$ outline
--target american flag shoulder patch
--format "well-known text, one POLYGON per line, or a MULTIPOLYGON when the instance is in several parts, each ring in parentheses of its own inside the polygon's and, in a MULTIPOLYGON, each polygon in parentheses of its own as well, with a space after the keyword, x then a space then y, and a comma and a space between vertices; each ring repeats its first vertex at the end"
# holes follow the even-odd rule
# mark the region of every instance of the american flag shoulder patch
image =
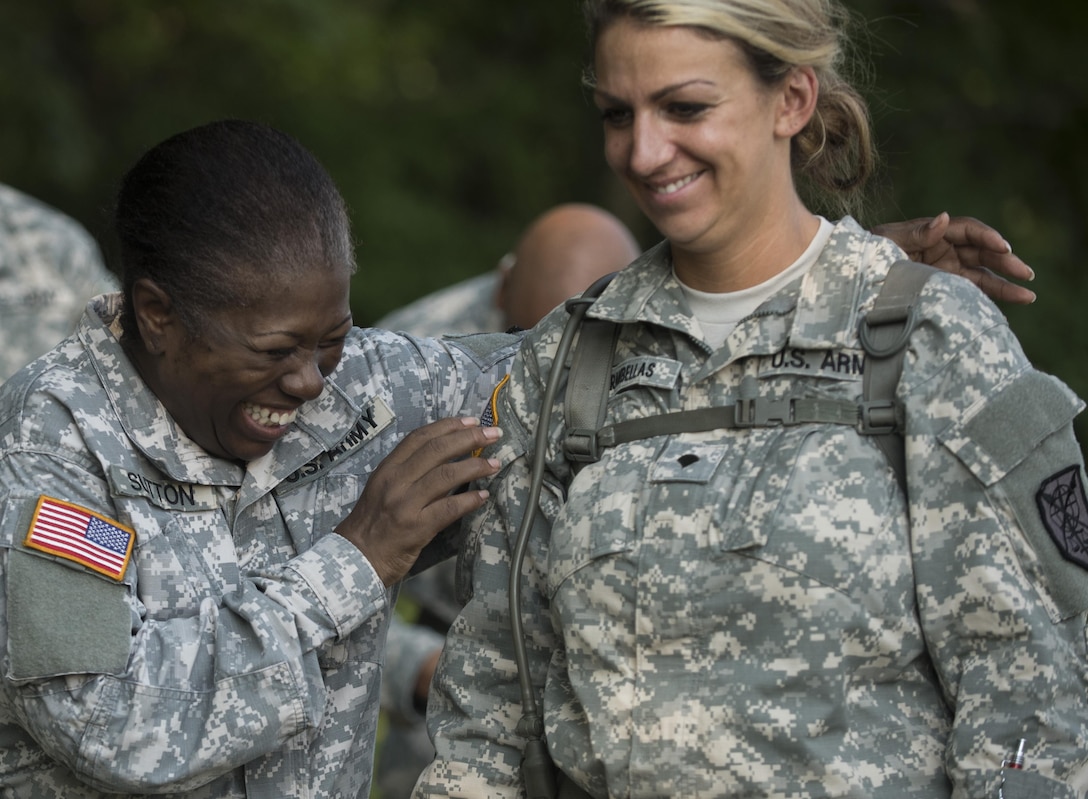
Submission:
MULTIPOLYGON (((499 424, 498 409, 498 399, 500 392, 506 385, 511 376, 507 373, 495 387, 489 400, 480 418, 479 423, 481 427, 497 426, 499 424)), ((479 457, 483 448, 473 451, 473 457, 479 457)))
POLYGON ((23 545, 77 563, 117 581, 121 580, 129 562, 136 536, 134 530, 95 512, 67 502, 43 495, 39 499, 23 545))

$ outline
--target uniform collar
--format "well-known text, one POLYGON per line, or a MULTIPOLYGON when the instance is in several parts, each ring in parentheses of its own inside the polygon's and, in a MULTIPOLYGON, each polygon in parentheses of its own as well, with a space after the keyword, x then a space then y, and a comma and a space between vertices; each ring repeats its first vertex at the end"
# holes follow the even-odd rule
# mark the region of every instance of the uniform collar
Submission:
POLYGON ((855 339, 858 315, 858 302, 867 258, 868 242, 873 237, 861 228, 853 218, 846 217, 835 225, 828 241, 812 268, 802 278, 794 295, 795 311, 788 342, 790 346, 802 349, 835 349, 847 346, 855 339))
MULTIPOLYGON (((874 277, 867 268, 868 264, 884 261, 889 263, 905 256, 892 242, 868 233, 852 217, 845 217, 835 225, 828 242, 812 268, 801 278, 767 300, 754 312, 762 316, 787 317, 792 314, 786 333, 788 346, 807 349, 829 349, 850 346, 854 339, 866 283, 874 277)), ((669 243, 665 241, 649 249, 616 276, 586 315, 621 322, 638 321, 662 326, 699 337, 681 288, 672 273, 669 243)), ((784 342, 776 342, 769 346, 780 347, 784 342)))
MULTIPOLYGON (((120 345, 119 317, 122 303, 121 294, 115 293, 95 297, 82 318, 78 334, 85 347, 102 386, 127 437, 164 474, 180 482, 214 485, 240 486, 246 475, 246 469, 237 463, 210 455, 184 433, 142 379, 120 345)), ((252 477, 269 489, 311 459, 317 452, 330 449, 343 440, 361 415, 361 409, 327 380, 326 388, 318 398, 302 405, 292 428, 260 462, 252 477)))
POLYGON ((617 274, 598 300, 587 312, 588 317, 620 322, 641 322, 665 327, 698 338, 698 330, 679 283, 673 275, 669 241, 665 240, 650 248, 617 274))

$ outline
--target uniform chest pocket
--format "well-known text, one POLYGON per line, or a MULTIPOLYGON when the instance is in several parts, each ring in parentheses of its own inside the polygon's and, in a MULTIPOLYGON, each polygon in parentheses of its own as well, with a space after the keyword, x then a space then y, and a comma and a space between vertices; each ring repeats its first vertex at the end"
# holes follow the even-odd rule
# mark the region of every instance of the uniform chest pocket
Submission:
POLYGON ((277 501, 280 512, 287 523, 290 538, 298 554, 307 550, 319 539, 332 532, 336 527, 350 512, 360 497, 365 479, 357 474, 345 473, 341 474, 329 474, 304 485, 278 495, 277 501))
POLYGON ((198 615, 203 602, 210 599, 218 604, 226 593, 236 590, 240 582, 236 550, 221 513, 217 510, 168 515, 160 513, 153 523, 142 521, 137 528, 140 532, 134 552, 138 593, 148 618, 166 619, 181 615, 198 615))
POLYGON ((541 505, 546 516, 553 519, 548 550, 548 589, 553 596, 560 585, 575 572, 602 558, 621 555, 632 550, 639 526, 646 466, 654 460, 656 448, 643 442, 636 442, 609 450, 600 461, 586 465, 574 478, 568 487, 565 502, 559 499, 556 492, 542 492, 541 505))
POLYGON ((725 457, 708 484, 708 492, 721 494, 710 520, 720 536, 716 549, 723 557, 733 552, 751 557, 842 593, 854 595, 877 582, 889 596, 910 588, 900 583, 910 572, 906 505, 891 466, 876 444, 847 426, 803 426, 759 431, 741 457, 725 457))
POLYGON ((796 446, 783 441, 779 431, 760 430, 740 435, 714 434, 710 437, 682 436, 669 441, 649 470, 646 506, 652 517, 647 521, 655 529, 671 528, 674 534, 687 536, 694 547, 703 548, 711 558, 724 552, 762 548, 768 543, 780 493, 776 485, 789 478, 788 470, 792 469, 792 458, 782 448, 796 446))
POLYGON ((711 560, 737 555, 755 558, 848 593, 862 575, 887 568, 897 572, 908 556, 905 506, 892 470, 876 445, 847 427, 799 426, 722 433, 710 438, 678 437, 665 446, 650 471, 645 524, 649 528, 673 528, 667 533, 674 537, 686 535, 689 556, 703 547, 711 560))
MULTIPOLYGON (((777 496, 775 486, 782 477, 778 463, 791 463, 791 457, 782 451, 779 432, 761 429, 750 434, 732 435, 713 433, 646 440, 610 449, 601 461, 586 466, 569 486, 567 502, 562 506, 552 530, 549 554, 549 582, 553 592, 563 580, 590 562, 606 556, 623 557, 641 544, 666 558, 678 557, 708 565, 726 552, 763 548, 768 540, 776 504, 768 497, 777 496)), ((632 562, 629 570, 634 574, 640 568, 632 562)))

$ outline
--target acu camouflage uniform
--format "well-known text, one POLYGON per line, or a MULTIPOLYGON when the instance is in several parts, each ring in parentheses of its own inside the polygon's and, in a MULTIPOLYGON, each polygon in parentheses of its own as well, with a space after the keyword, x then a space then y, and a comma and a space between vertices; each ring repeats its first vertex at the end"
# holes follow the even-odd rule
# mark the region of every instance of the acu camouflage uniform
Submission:
POLYGON ((72 332, 87 301, 95 295, 114 287, 116 281, 102 263, 97 244, 87 231, 69 217, 10 187, 0 184, 0 382, 33 359, 43 354, 72 332))
POLYGON ((332 530, 353 507, 370 473, 409 431, 444 416, 479 413, 497 376, 504 372, 517 341, 505 336, 459 345, 416 340, 377 331, 349 333, 342 361, 319 398, 302 406, 293 427, 268 455, 246 466, 210 456, 184 435, 140 379, 118 344, 119 294, 92 301, 76 334, 0 388, 0 658, 0 795, 32 799, 155 794, 202 797, 365 797, 369 789, 383 648, 393 597, 358 550, 332 530), (135 530, 135 550, 121 580, 112 580, 68 560, 45 556, 23 544, 40 494, 73 503, 135 530))
MULTIPOLYGON (((434 750, 427 732, 422 707, 418 706, 415 691, 423 666, 443 644, 444 632, 461 608, 454 596, 454 563, 450 559, 405 581, 402 593, 417 608, 425 610, 434 627, 419 623, 409 623, 394 617, 388 635, 382 685, 382 705, 389 723, 375 769, 375 784, 384 799, 404 799, 409 796, 420 772, 433 757, 434 750)), ((424 296, 378 320, 375 327, 427 337, 504 331, 510 326, 495 301, 499 285, 499 271, 492 270, 424 296)))
MULTIPOLYGON (((1022 737, 1027 741, 1027 767, 1007 773, 1003 796, 1083 796, 1088 784, 1088 695, 1085 691, 1088 527, 1082 458, 1069 424, 1083 404, 1059 381, 1032 369, 1001 313, 967 281, 938 273, 926 284, 898 391, 905 410, 907 495, 875 442, 846 425, 810 424, 660 436, 616 447, 574 476, 558 448, 564 416, 557 406, 550 425, 541 511, 527 550, 522 607, 531 671, 552 757, 570 779, 594 797, 996 797, 1002 760, 1022 737)), ((838 224, 815 266, 744 319, 716 352, 704 344, 671 270, 667 245, 659 245, 618 275, 589 314, 622 321, 605 424, 672 411, 805 395, 854 401, 861 393, 863 358, 856 329, 900 250, 847 220, 838 224)), ((497 401, 504 437, 491 454, 507 464, 490 485, 494 499, 475 517, 458 564, 472 598, 450 633, 428 712, 439 755, 417 786, 418 796, 515 797, 522 743, 514 728, 522 712, 506 610, 510 553, 524 509, 535 423, 563 320, 558 312, 530 334, 497 401)))

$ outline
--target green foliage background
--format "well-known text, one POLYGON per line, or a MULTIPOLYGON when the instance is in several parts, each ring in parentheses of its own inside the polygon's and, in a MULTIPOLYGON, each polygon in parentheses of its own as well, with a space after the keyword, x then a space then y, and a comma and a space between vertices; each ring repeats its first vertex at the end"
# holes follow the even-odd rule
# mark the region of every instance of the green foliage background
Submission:
MULTIPOLYGON (((604 204, 626 220, 647 245, 655 237, 603 166, 596 114, 579 86, 585 51, 577 0, 410 0, 49 0, 0 0, 0 179, 52 203, 82 221, 112 254, 104 220, 117 178, 146 148, 176 131, 219 117, 257 118, 293 133, 318 154, 338 181, 353 213, 361 269, 352 288, 356 320, 364 324, 422 293, 492 267, 527 220, 554 202, 579 199, 604 204)), ((1088 397, 1088 278, 1082 266, 1088 243, 1088 63, 1082 43, 1088 12, 1084 0, 846 0, 865 25, 856 39, 869 69, 868 86, 885 167, 865 222, 949 212, 981 218, 997 227, 1036 270, 1039 301, 1029 308, 1005 308, 1032 359, 1088 397)), ((1088 440, 1088 422, 1080 420, 1080 441, 1088 440)))
MULTIPOLYGON (((184 0, 0 0, 0 180, 40 197, 83 221, 112 256, 105 218, 118 177, 146 148, 177 131, 220 117, 244 117, 266 121, 295 135, 318 155, 337 179, 352 211, 361 262, 351 298, 357 322, 365 324, 417 296, 493 266, 529 219, 556 201, 581 200, 603 204, 624 219, 647 245, 656 237, 606 170, 601 156, 599 122, 579 83, 585 50, 577 0, 184 0)), ((1088 231, 1088 62, 1082 42, 1088 19, 1085 0, 845 0, 863 23, 856 36, 885 166, 864 223, 949 212, 981 218, 997 227, 1036 271, 1037 304, 1004 309, 1031 358, 1088 398, 1088 231)), ((1088 443, 1088 413, 1077 422, 1080 441, 1088 443)))

